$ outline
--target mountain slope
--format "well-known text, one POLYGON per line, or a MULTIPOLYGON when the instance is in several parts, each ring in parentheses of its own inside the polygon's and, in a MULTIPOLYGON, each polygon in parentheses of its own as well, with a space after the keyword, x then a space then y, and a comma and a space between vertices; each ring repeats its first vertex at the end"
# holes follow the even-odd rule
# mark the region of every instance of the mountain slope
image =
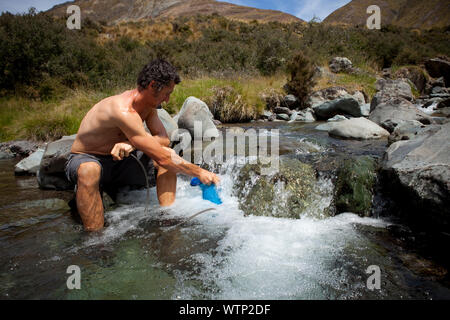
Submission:
POLYGON ((381 25, 391 24, 404 27, 428 29, 434 27, 442 27, 450 25, 450 0, 429 0, 425 1, 421 0, 354 0, 346 5, 335 11, 325 18, 324 22, 332 24, 365 25, 366 21, 369 16, 366 12, 367 8, 371 5, 378 5, 381 10, 381 25))
POLYGON ((275 21, 288 23, 291 22, 301 22, 302 20, 292 15, 278 11, 251 8, 213 0, 78 0, 58 5, 47 11, 56 16, 62 17, 66 16, 66 10, 69 5, 74 4, 79 6, 82 13, 82 17, 87 17, 95 21, 104 21, 110 24, 116 24, 120 22, 132 21, 136 21, 147 18, 168 17, 191 16, 198 14, 210 14, 217 13, 228 18, 246 21, 257 20, 262 22, 275 21))

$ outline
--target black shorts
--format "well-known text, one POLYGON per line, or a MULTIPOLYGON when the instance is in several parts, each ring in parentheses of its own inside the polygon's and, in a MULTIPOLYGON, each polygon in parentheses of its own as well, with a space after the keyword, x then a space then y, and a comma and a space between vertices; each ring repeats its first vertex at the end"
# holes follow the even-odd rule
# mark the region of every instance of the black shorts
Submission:
MULTIPOLYGON (((66 176, 70 182, 76 185, 78 180, 77 172, 80 165, 87 162, 94 162, 100 165, 101 169, 100 186, 100 191, 112 191, 116 192, 120 187, 129 186, 132 188, 141 188, 146 186, 146 178, 142 168, 136 160, 131 155, 120 161, 114 161, 111 155, 105 156, 89 154, 77 154, 71 153, 66 164, 65 171, 66 176)), ((138 158, 146 169, 150 181, 154 181, 156 177, 153 161, 140 151, 134 151, 131 153, 138 157, 138 158)))

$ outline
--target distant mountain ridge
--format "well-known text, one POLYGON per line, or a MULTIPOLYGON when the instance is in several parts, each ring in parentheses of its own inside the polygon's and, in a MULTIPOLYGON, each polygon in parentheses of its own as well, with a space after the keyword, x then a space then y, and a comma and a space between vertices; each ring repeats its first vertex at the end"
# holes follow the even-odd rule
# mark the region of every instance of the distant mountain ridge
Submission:
POLYGON ((68 6, 74 4, 79 6, 83 17, 87 17, 95 21, 104 21, 110 24, 116 24, 121 22, 136 21, 149 18, 162 18, 186 16, 193 16, 197 14, 202 14, 206 15, 216 13, 228 18, 245 21, 257 20, 261 22, 277 21, 286 23, 293 22, 301 22, 304 21, 292 15, 278 11, 253 8, 212 0, 76 0, 57 5, 47 11, 56 16, 61 17, 66 16, 66 11, 68 6))
POLYGON ((354 0, 346 5, 336 10, 323 20, 325 23, 336 24, 359 25, 366 25, 366 21, 369 16, 366 12, 367 8, 371 5, 378 5, 381 10, 381 24, 391 24, 403 27, 427 29, 434 27, 444 27, 450 25, 450 0, 358 0, 354 0))

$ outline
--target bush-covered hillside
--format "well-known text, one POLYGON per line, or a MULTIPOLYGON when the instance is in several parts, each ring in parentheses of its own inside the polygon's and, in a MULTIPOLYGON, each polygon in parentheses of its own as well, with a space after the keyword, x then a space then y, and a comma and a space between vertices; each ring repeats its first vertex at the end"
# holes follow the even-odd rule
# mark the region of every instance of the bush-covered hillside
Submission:
MULTIPOLYGON (((278 23, 239 22, 216 15, 191 17, 172 20, 145 20, 113 26, 109 26, 84 19, 81 30, 68 30, 64 19, 56 19, 31 9, 27 14, 17 15, 5 13, 0 16, 0 140, 20 137, 42 139, 75 132, 84 111, 89 108, 95 99, 82 99, 82 110, 51 120, 52 127, 57 127, 54 134, 44 134, 46 126, 36 131, 36 121, 30 121, 25 128, 15 110, 19 110, 34 120, 33 113, 37 110, 49 110, 48 105, 59 106, 60 113, 68 111, 60 106, 70 106, 71 97, 96 97, 133 87, 138 73, 144 64, 157 57, 163 57, 176 65, 184 80, 191 78, 191 82, 179 87, 167 109, 174 113, 180 106, 174 103, 193 93, 188 92, 188 88, 202 88, 198 95, 205 99, 220 91, 207 83, 226 83, 237 90, 233 94, 241 95, 246 102, 245 107, 264 108, 264 103, 258 100, 259 93, 276 82, 276 90, 281 91, 290 73, 288 67, 301 51, 312 67, 326 65, 333 56, 345 56, 352 60, 355 66, 373 75, 384 67, 419 64, 427 58, 442 55, 450 56, 450 28, 421 31, 388 26, 380 30, 331 26, 313 22, 284 24, 278 23), (198 79, 207 79, 205 84, 198 79)), ((370 76, 343 76, 339 79, 354 86, 371 86, 375 79, 370 76)))

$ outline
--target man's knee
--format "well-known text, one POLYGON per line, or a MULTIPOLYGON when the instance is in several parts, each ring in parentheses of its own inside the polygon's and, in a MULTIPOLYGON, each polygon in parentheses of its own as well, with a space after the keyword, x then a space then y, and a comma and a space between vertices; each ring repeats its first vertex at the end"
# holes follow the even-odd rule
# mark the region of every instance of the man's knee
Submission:
POLYGON ((80 165, 77 172, 78 177, 78 181, 77 183, 79 187, 97 187, 99 184, 101 173, 101 168, 99 164, 95 162, 85 162, 80 165))

